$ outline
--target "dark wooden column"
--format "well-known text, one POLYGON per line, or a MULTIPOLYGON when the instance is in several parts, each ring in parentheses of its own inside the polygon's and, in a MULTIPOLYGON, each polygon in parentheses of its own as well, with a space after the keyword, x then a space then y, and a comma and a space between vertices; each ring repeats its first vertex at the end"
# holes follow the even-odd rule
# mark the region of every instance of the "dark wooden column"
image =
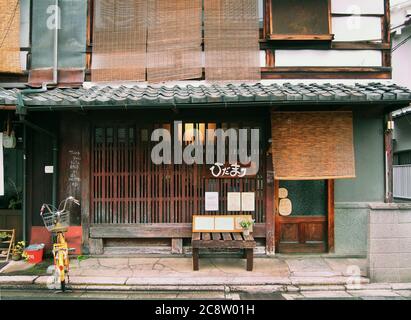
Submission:
POLYGON ((332 253, 333 252, 335 251, 335 247, 334 220, 335 211, 334 210, 335 206, 334 185, 334 180, 327 180, 327 186, 328 198, 327 196, 328 216, 327 222, 328 230, 328 252, 332 253))
POLYGON ((82 245, 84 252, 89 253, 89 240, 90 218, 90 170, 91 158, 90 154, 91 144, 91 126, 89 122, 85 119, 83 119, 82 124, 82 128, 81 135, 82 133, 81 170, 81 213, 82 235, 82 245))
POLYGON ((265 189, 266 195, 265 203, 266 223, 266 254, 271 255, 275 254, 275 232, 274 227, 275 223, 274 216, 274 175, 272 157, 271 153, 268 153, 266 159, 266 185, 265 189))
POLYGON ((384 138, 385 160, 385 203, 393 203, 393 132, 387 128, 388 121, 392 121, 392 115, 390 114, 384 118, 385 133, 384 138))

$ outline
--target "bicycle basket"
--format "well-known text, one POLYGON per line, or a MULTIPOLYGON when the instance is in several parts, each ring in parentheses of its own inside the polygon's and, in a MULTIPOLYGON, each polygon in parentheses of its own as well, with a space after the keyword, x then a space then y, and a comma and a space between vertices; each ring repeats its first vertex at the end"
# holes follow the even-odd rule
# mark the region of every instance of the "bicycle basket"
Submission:
POLYGON ((68 211, 64 211, 60 212, 47 212, 43 213, 42 217, 44 224, 48 231, 52 231, 56 229, 69 227, 70 223, 70 212, 68 211))

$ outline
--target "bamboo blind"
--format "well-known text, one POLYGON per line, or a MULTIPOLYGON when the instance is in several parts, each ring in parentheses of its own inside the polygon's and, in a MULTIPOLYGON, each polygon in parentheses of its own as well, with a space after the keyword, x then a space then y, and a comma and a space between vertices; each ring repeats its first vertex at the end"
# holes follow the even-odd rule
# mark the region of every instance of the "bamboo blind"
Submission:
POLYGON ((111 81, 126 80, 145 81, 146 54, 147 24, 147 0, 127 0, 123 1, 107 0, 100 0, 95 2, 93 33, 93 50, 92 73, 92 81, 111 81))
POLYGON ((311 180, 328 179, 355 178, 355 165, 353 139, 353 120, 351 112, 272 112, 272 150, 275 178, 279 180, 311 180))
POLYGON ((19 0, 0 0, 0 72, 15 73, 21 73, 20 54, 20 7, 19 0))
POLYGON ((202 0, 149 0, 147 52, 147 80, 152 82, 201 78, 202 74, 201 55, 201 30, 202 0))
POLYGON ((205 58, 205 72, 206 80, 257 80, 261 78, 259 56, 259 33, 258 4, 258 0, 204 0, 205 58))

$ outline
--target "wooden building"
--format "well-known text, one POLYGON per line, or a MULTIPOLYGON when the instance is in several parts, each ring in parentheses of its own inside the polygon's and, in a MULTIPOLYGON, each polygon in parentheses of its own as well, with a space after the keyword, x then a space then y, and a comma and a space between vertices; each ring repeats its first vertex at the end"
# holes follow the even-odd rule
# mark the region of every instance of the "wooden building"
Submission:
MULTIPOLYGON (((55 1, 22 1, 20 22, 13 25, 20 33, 20 41, 27 41, 13 53, 28 57, 23 66, 18 58, 14 63, 26 71, 1 70, 0 106, 5 110, 2 115, 14 114, 13 125, 20 130, 25 152, 25 233, 32 242, 45 241, 47 234, 37 213, 42 203, 73 195, 81 200, 81 208, 72 210, 72 226, 69 235, 82 251, 94 254, 115 254, 127 252, 161 252, 184 253, 190 244, 192 215, 206 213, 205 192, 219 192, 219 214, 227 214, 229 192, 250 192, 255 195, 254 210, 229 212, 252 214, 255 221, 254 235, 263 253, 315 253, 334 252, 341 255, 362 256, 367 253, 367 203, 391 201, 390 148, 386 114, 410 104, 411 90, 388 82, 391 77, 391 50, 389 1, 319 0, 296 1, 270 0, 176 0, 164 2, 157 0, 138 0, 120 4, 113 1, 59 1, 61 15, 45 17, 47 7, 55 5, 55 1), (155 142, 150 141, 154 129, 163 128, 175 133, 175 122, 182 122, 177 130, 184 146, 194 143, 183 134, 195 129, 203 133, 208 129, 259 129, 259 169, 256 175, 227 179, 210 176, 210 164, 171 164, 155 165, 150 159, 155 142), (291 210, 282 210, 285 188, 292 206, 291 210), (38 87, 45 83, 53 83, 48 89, 24 90, 27 86, 38 87), (43 22, 62 26, 58 33, 43 22)), ((12 13, 13 1, 0 1, 12 13)))

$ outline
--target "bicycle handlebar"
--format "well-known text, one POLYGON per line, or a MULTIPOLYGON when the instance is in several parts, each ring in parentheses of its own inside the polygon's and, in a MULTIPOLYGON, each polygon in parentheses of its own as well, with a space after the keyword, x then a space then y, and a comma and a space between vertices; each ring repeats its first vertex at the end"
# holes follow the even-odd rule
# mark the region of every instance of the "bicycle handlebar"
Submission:
POLYGON ((41 216, 43 215, 45 210, 47 209, 50 212, 55 212, 58 214, 59 212, 63 212, 66 210, 67 202, 70 201, 79 206, 80 204, 79 200, 76 199, 72 196, 71 196, 60 202, 60 203, 57 209, 53 206, 49 204, 43 204, 40 210, 40 214, 41 216), (64 204, 63 208, 61 208, 63 204, 64 202, 64 204))

